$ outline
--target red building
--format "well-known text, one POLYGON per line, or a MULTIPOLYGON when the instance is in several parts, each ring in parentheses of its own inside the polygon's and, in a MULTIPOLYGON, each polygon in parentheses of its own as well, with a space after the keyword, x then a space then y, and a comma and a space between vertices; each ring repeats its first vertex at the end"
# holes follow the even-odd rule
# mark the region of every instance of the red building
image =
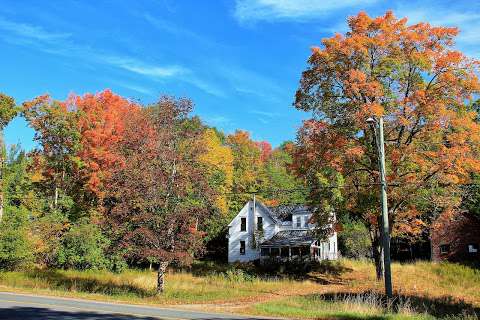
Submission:
POLYGON ((448 260, 453 262, 466 261, 480 261, 480 254, 479 250, 480 238, 480 218, 467 212, 463 212, 458 214, 452 215, 446 214, 442 215, 433 223, 431 231, 432 259, 434 261, 448 260))

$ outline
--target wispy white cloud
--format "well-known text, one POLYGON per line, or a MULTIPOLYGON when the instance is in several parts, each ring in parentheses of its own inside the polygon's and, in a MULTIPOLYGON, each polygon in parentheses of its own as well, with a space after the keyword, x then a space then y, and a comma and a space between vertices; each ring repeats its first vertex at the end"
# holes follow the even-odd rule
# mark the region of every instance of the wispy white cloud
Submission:
MULTIPOLYGON (((265 100, 278 102, 286 94, 274 79, 258 72, 226 61, 213 60, 208 57, 204 59, 200 57, 194 59, 187 65, 176 63, 161 63, 152 60, 148 60, 113 52, 107 52, 74 42, 70 33, 64 33, 52 32, 45 28, 40 26, 8 20, 0 16, 0 39, 19 45, 47 53, 65 57, 69 60, 78 60, 98 65, 108 66, 141 76, 146 80, 155 81, 175 81, 193 86, 206 93, 218 97, 227 97, 228 94, 253 95, 265 100)), ((159 19, 146 15, 149 22, 172 33, 183 35, 194 38, 200 41, 208 41, 194 33, 159 19)), ((129 89, 148 95, 147 91, 138 86, 134 89, 131 84, 129 89)))
POLYGON ((259 110, 250 110, 249 113, 252 114, 266 117, 271 118, 276 118, 280 116, 281 116, 281 114, 276 112, 272 112, 259 110))
POLYGON ((230 47, 223 43, 204 35, 168 20, 154 16, 147 13, 142 16, 146 22, 158 30, 164 32, 168 33, 186 41, 193 42, 199 44, 199 48, 203 48, 205 50, 222 50, 230 47))
MULTIPOLYGON (((175 80, 181 82, 187 83, 209 94, 217 96, 224 96, 224 92, 214 84, 200 78, 193 70, 178 64, 160 64, 153 62, 148 62, 135 58, 118 54, 107 53, 93 49, 87 46, 79 45, 72 42, 68 33, 59 33, 51 32, 39 26, 23 23, 14 22, 6 19, 0 16, 0 39, 18 45, 27 46, 31 48, 51 54, 59 55, 71 58, 80 59, 104 65, 108 65, 136 74, 141 75, 151 80, 175 80)), ((147 93, 138 86, 136 91, 143 93, 147 93)))
POLYGON ((209 94, 219 97, 225 97, 226 95, 225 91, 215 84, 204 80, 198 77, 192 72, 188 76, 183 79, 186 82, 191 84, 209 94))
POLYGON ((41 27, 23 23, 14 22, 0 17, 0 30, 3 30, 4 37, 6 34, 4 33, 10 33, 22 38, 49 42, 61 40, 65 40, 72 35, 68 33, 64 33, 50 32, 41 27))
POLYGON ((224 127, 230 125, 231 123, 231 119, 225 116, 221 115, 217 115, 215 116, 205 116, 204 119, 207 124, 214 126, 224 127))
POLYGON ((155 17, 147 13, 147 14, 144 15, 145 20, 149 23, 154 27, 160 30, 176 35, 192 37, 196 38, 200 36, 193 32, 185 28, 182 28, 177 25, 170 22, 166 20, 155 17))
POLYGON ((337 10, 351 7, 364 6, 375 2, 378 0, 237 0, 234 13, 234 17, 240 22, 257 21, 264 20, 268 21, 279 20, 306 20, 325 15, 337 10))
POLYGON ((135 83, 131 83, 120 81, 109 79, 108 82, 130 90, 133 91, 144 94, 144 95, 153 96, 154 94, 153 90, 137 84, 135 83))
POLYGON ((190 70, 182 66, 178 65, 172 65, 160 66, 149 64, 147 64, 136 59, 123 57, 124 56, 105 56, 101 58, 106 62, 110 64, 131 72, 155 78, 165 78, 181 76, 191 72, 190 70))
POLYGON ((395 13, 398 17, 407 17, 410 24, 421 22, 427 22, 435 26, 459 27, 460 33, 456 39, 457 47, 468 55, 473 56, 480 57, 480 52, 477 48, 480 41, 480 15, 479 11, 472 8, 458 8, 451 6, 447 6, 433 2, 429 2, 425 5, 421 5, 412 6, 400 5, 396 8, 395 13))
POLYGON ((254 95, 265 100, 276 101, 280 100, 280 97, 284 96, 285 92, 279 84, 273 79, 258 72, 237 65, 217 62, 215 65, 216 72, 224 78, 224 82, 228 83, 235 92, 245 95, 254 95))

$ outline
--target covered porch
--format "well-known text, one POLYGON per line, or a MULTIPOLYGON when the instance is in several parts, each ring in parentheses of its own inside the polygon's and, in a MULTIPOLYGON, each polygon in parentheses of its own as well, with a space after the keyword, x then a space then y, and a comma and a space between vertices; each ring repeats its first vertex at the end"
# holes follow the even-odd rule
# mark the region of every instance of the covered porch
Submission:
POLYGON ((273 237, 260 244, 260 261, 277 261, 281 263, 286 262, 302 262, 317 261, 329 259, 335 259, 329 253, 326 246, 329 243, 318 242, 310 231, 306 230, 288 230, 279 232, 273 237))

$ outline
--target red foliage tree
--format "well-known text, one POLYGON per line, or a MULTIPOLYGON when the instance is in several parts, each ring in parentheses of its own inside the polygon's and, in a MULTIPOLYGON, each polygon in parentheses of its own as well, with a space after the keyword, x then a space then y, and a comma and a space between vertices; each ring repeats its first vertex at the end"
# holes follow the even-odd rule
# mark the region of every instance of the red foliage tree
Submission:
POLYGON ((83 163, 80 174, 86 185, 87 190, 94 194, 95 197, 101 199, 105 192, 104 183, 109 177, 114 168, 122 166, 124 162, 122 156, 117 153, 117 144, 123 140, 124 132, 125 120, 141 109, 139 105, 113 93, 109 89, 96 94, 86 94, 82 96, 71 95, 67 101, 67 105, 79 113, 78 129, 81 136, 80 142, 81 146, 78 152, 79 157, 83 163))
POLYGON ((105 216, 113 237, 117 239, 119 246, 124 249, 127 255, 141 261, 155 261, 158 265, 157 292, 164 291, 164 272, 171 262, 189 263, 194 255, 201 253, 203 244, 202 239, 203 233, 196 228, 211 210, 211 201, 216 198, 209 186, 200 156, 204 151, 201 144, 202 130, 189 124, 188 115, 192 108, 192 102, 184 99, 176 100, 169 97, 162 97, 159 102, 126 119, 126 125, 124 131, 124 139, 118 143, 117 150, 125 159, 124 165, 115 170, 109 180, 109 193, 106 200, 110 205, 105 216))

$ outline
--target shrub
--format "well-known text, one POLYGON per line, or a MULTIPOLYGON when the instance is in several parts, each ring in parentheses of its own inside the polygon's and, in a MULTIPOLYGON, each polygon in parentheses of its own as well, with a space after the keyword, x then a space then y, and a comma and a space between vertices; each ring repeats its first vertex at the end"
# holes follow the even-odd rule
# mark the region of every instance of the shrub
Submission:
POLYGON ((29 213, 27 209, 22 207, 5 206, 5 213, 0 224, 0 268, 3 269, 10 270, 28 267, 33 263, 33 255, 31 249, 31 245, 29 241, 28 231, 29 213))
POLYGON ((124 258, 121 255, 117 254, 113 254, 108 260, 108 269, 115 273, 120 273, 128 269, 128 265, 124 258))
POLYGON ((338 235, 339 245, 339 249, 343 256, 350 258, 365 258, 371 256, 371 243, 369 235, 368 230, 363 223, 355 221, 347 221, 342 223, 344 229, 338 235))
POLYGON ((63 236, 62 245, 58 252, 57 261, 60 267, 67 268, 71 268, 83 270, 88 269, 104 269, 110 266, 108 259, 105 256, 104 252, 109 243, 108 239, 103 235, 99 227, 91 223, 87 220, 81 220, 76 224, 63 236))

